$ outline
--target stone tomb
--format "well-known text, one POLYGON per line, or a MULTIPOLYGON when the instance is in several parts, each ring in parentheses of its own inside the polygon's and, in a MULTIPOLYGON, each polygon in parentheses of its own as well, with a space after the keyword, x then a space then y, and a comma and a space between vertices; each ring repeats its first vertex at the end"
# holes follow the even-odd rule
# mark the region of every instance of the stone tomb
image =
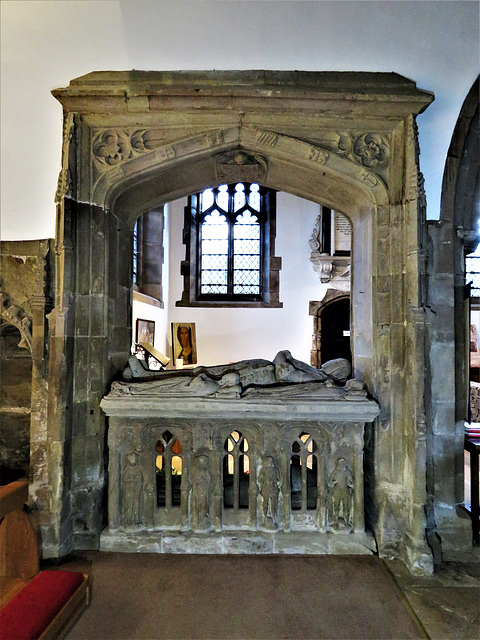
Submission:
POLYGON ((151 380, 116 382, 100 405, 109 417, 109 523, 101 538, 101 549, 119 551, 229 553, 368 553, 375 550, 374 539, 365 532, 364 501, 364 424, 373 421, 380 411, 376 402, 367 399, 362 383, 350 379, 344 386, 336 383, 335 366, 330 375, 294 360, 288 352, 280 352, 273 362, 257 360, 216 367, 199 367, 192 371, 164 372, 151 380))

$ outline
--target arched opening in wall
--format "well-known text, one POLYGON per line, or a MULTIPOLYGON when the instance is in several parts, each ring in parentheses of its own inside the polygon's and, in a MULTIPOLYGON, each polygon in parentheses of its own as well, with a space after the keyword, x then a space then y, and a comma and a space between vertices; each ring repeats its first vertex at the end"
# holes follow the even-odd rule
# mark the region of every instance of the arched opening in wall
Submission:
MULTIPOLYGON (((142 359, 145 355, 138 343, 148 341, 171 361, 167 368, 222 364, 252 358, 273 359, 279 351, 287 349, 298 359, 319 367, 325 359, 311 359, 312 330, 309 318, 312 298, 325 299, 331 287, 340 287, 335 292, 349 300, 350 273, 351 227, 348 218, 309 200, 288 193, 267 188, 258 183, 243 181, 214 186, 155 208, 138 217, 132 235, 132 352, 142 359), (192 335, 191 350, 195 352, 195 361, 179 361, 177 329, 187 325, 192 335), (317 256, 321 254, 320 262, 328 256, 332 264, 328 280, 319 272, 317 256), (318 245, 319 228, 323 235, 321 252, 318 245), (328 241, 330 254, 324 250, 328 241)), ((323 347, 328 359, 344 357, 351 361, 349 330, 349 302, 332 308, 326 320, 331 341, 323 347), (341 330, 340 341, 335 335, 341 330)), ((147 358, 150 370, 160 366, 147 358)))
MULTIPOLYGON (((479 371, 480 365, 478 336, 480 323, 479 295, 480 291, 479 273, 480 251, 480 137, 479 82, 478 77, 473 84, 462 106, 448 152, 442 187, 441 222, 453 225, 453 239, 454 313, 452 338, 455 360, 455 399, 454 404, 455 424, 451 430, 452 470, 455 475, 454 500, 456 505, 463 505, 471 512, 473 523, 473 542, 479 542, 478 514, 470 509, 472 503, 478 507, 479 485, 478 466, 470 463, 478 459, 478 449, 475 444, 475 437, 480 435, 478 424, 480 420, 479 403, 479 371)), ((442 390, 440 408, 441 412, 446 413, 442 390)), ((441 342, 445 343, 445 328, 441 327, 441 342)))
POLYGON ((8 481, 15 479, 24 471, 28 475, 30 460, 30 424, 31 402, 32 360, 30 350, 18 346, 22 339, 20 332, 15 326, 1 322, 0 327, 0 473, 8 481))
POLYGON ((322 310, 319 319, 319 323, 321 336, 320 345, 320 364, 322 364, 336 358, 343 358, 352 363, 352 357, 350 345, 350 298, 346 296, 327 304, 322 310))

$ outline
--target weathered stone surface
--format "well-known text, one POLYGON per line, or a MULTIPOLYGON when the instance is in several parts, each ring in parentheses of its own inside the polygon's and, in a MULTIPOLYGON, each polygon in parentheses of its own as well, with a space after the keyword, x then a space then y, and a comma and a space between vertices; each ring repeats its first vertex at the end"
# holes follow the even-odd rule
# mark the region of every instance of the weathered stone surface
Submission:
POLYGON ((129 542, 134 531, 150 549, 155 535, 163 534, 161 550, 165 552, 275 552, 271 533, 291 532, 283 552, 330 552, 329 538, 318 534, 330 531, 352 543, 351 553, 365 552, 364 535, 363 425, 380 413, 375 402, 364 399, 352 403, 345 398, 349 391, 323 380, 317 371, 283 352, 275 358, 275 365, 266 361, 250 361, 215 367, 199 367, 186 375, 182 372, 159 374, 157 381, 116 383, 101 405, 110 417, 109 436, 109 526, 100 543, 106 548, 125 534, 129 542), (235 530, 238 541, 229 537, 228 549, 224 547, 223 537, 232 535, 235 530), (298 376, 306 382, 285 382, 298 376), (277 369, 282 382, 275 382, 277 369))
MULTIPOLYGON (((104 481, 101 471, 104 457, 103 431, 95 405, 128 359, 130 344, 130 295, 131 233, 137 214, 219 182, 219 172, 227 166, 232 181, 241 175, 243 164, 227 162, 233 152, 259 159, 264 183, 336 209, 350 217, 353 232, 352 337, 355 377, 365 383, 382 407, 382 424, 375 427, 374 467, 381 482, 375 488, 379 553, 394 549, 401 555, 412 530, 410 563, 425 553, 426 542, 417 537, 418 523, 405 516, 413 504, 421 504, 425 493, 416 463, 425 459, 422 442, 423 390, 411 383, 423 355, 423 342, 409 309, 420 305, 417 199, 419 178, 414 119, 432 101, 432 94, 418 90, 413 82, 395 74, 288 72, 96 72, 73 81, 70 87, 53 92, 65 109, 64 143, 57 201, 56 282, 55 307, 49 317, 50 340, 46 448, 47 462, 33 492, 48 499, 49 517, 42 520, 46 555, 65 553, 100 530, 102 503, 96 498, 88 503, 95 513, 81 532, 82 494, 101 495, 104 481), (405 459, 410 457, 415 482, 404 482, 405 459), (95 338, 104 345, 98 359, 92 352, 88 342, 95 338), (391 505, 388 500, 392 486, 397 499, 391 505)), ((348 420, 349 412, 357 412, 356 433, 372 405, 365 400, 350 402, 342 398, 328 401, 337 421, 348 420)), ((344 454, 340 437, 325 427, 325 438, 336 443, 330 467, 324 470, 326 481, 344 454)), ((256 399, 207 399, 225 412, 228 404, 243 402, 244 408, 266 403, 261 392, 256 399)), ((298 417, 308 401, 284 397, 280 409, 298 417)), ((213 529, 221 524, 221 502, 214 490, 213 529)), ((309 409, 305 414, 309 423, 329 418, 309 409)), ((138 449, 127 432, 125 444, 125 456, 138 449)), ((207 450, 219 447, 206 426, 207 450)), ((194 450, 204 438, 201 433, 191 429, 194 450)), ((281 444, 274 441, 261 455, 273 455, 281 444)), ((109 498, 115 501, 117 487, 109 485, 109 498)), ((188 520, 188 509, 181 511, 181 524, 188 520)), ((110 527, 120 526, 118 515, 110 520, 110 527)), ((356 480, 362 475, 347 462, 356 480)), ((309 525, 308 513, 297 526, 309 525)), ((364 445, 355 441, 355 451, 364 445)))

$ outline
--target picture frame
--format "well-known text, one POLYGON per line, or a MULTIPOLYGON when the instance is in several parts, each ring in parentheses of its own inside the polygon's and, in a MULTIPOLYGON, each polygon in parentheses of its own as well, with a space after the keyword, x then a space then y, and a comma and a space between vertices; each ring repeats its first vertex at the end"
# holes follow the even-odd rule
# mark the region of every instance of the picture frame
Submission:
POLYGON ((155 328, 155 321, 144 319, 137 318, 136 323, 136 336, 135 341, 137 345, 143 342, 148 342, 154 346, 155 328))
POLYGON ((171 323, 172 331, 172 357, 174 364, 178 360, 183 360, 183 366, 193 365, 197 363, 196 333, 195 328, 195 323, 171 323))

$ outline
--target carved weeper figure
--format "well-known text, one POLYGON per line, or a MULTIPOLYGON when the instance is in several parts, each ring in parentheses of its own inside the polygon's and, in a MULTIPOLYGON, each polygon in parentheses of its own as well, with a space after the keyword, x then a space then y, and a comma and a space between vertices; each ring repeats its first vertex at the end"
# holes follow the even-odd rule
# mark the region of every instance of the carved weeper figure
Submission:
POLYGON ((211 525, 211 516, 210 512, 211 502, 211 498, 214 486, 212 474, 209 469, 209 458, 205 453, 201 453, 195 457, 193 473, 191 502, 192 516, 192 528, 198 530, 208 530, 211 525))
POLYGON ((137 467, 138 455, 136 452, 131 452, 126 456, 127 462, 123 474, 123 490, 122 513, 122 523, 124 527, 137 526, 141 524, 142 514, 143 482, 143 476, 142 471, 137 467))
POLYGON ((333 529, 353 529, 353 502, 354 480, 352 472, 347 465, 347 461, 343 458, 339 458, 328 482, 328 490, 329 488, 327 509, 328 525, 333 529))
POLYGON ((265 526, 269 528, 276 528, 277 524, 277 519, 278 497, 281 484, 281 479, 280 474, 274 462, 273 457, 267 456, 262 463, 262 467, 259 473, 259 481, 260 489, 263 500, 263 507, 265 526))

